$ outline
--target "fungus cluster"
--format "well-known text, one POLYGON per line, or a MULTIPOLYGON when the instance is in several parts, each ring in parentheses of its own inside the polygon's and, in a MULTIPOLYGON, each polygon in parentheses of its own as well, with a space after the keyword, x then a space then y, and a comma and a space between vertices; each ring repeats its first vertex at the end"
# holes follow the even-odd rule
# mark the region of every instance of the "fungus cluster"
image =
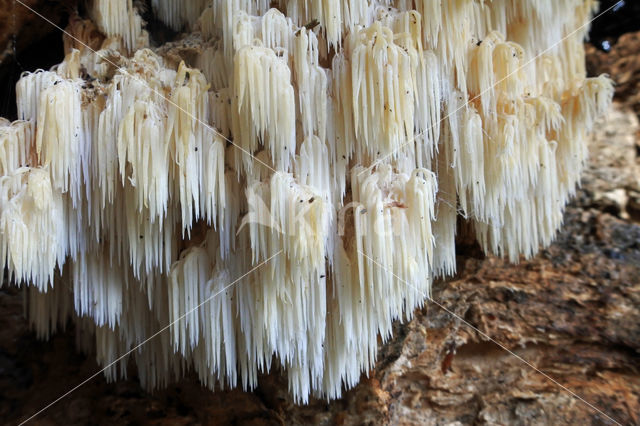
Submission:
POLYGON ((110 380, 127 374, 127 363, 110 364, 131 349, 141 383, 148 388, 161 387, 193 370, 207 386, 255 388, 259 374, 280 365, 288 378, 290 391, 297 402, 306 402, 311 395, 335 399, 374 366, 379 341, 390 338, 394 320, 407 320, 428 298, 432 278, 455 272, 455 237, 458 218, 468 221, 484 251, 518 260, 549 244, 561 224, 563 208, 576 189, 587 154, 585 141, 596 117, 609 107, 613 86, 606 77, 586 78, 582 45, 595 4, 594 0, 276 0, 152 0, 153 13, 169 27, 186 33, 180 41, 154 48, 133 0, 92 0, 87 19, 72 17, 65 36, 65 61, 50 70, 24 74, 17 85, 18 122, 0 121, 0 260, 10 283, 25 287, 27 316, 41 338, 73 320, 80 349, 95 353, 110 380), (170 330, 148 339, 170 323, 170 330))

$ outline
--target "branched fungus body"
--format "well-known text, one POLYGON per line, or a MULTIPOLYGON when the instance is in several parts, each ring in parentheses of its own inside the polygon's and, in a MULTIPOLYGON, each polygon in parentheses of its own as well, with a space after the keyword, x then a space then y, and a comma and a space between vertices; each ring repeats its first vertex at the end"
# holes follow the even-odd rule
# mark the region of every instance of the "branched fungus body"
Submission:
MULTIPOLYGON (((103 366, 144 342, 131 354, 144 386, 157 389, 193 369, 207 386, 255 388, 259 374, 279 365, 285 370, 294 400, 305 403, 311 395, 335 399, 375 365, 378 343, 391 337, 393 321, 408 320, 429 296, 432 278, 455 273, 455 236, 460 217, 468 223, 483 251, 517 260, 550 243, 561 224, 563 209, 576 188, 587 156, 586 139, 596 117, 609 107, 613 86, 606 77, 586 78, 583 43, 594 8, 593 0, 276 0, 152 0, 153 13, 169 27, 187 34, 178 41, 154 47, 132 0, 92 0, 88 18, 72 17, 65 36, 66 59, 52 70, 24 74, 17 86, 18 122, 0 121, 0 263, 8 270, 9 283, 25 286, 28 318, 42 338, 74 320, 80 348, 94 353, 103 366), (168 330, 149 338, 170 323, 168 330)), ((125 361, 104 370, 110 380, 127 374, 125 361)))

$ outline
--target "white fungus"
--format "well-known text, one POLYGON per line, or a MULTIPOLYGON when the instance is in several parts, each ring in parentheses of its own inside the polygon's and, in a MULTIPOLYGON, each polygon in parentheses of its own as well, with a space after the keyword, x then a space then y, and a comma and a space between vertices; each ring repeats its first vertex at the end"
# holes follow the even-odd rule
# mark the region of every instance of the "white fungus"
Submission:
MULTIPOLYGON (((0 119, 0 263, 7 270, 10 283, 26 287, 26 311, 39 337, 46 338, 73 319, 80 350, 95 351, 98 363, 107 365, 166 326, 171 326, 127 356, 135 362, 142 385, 151 389, 165 386, 194 369, 205 386, 256 388, 259 374, 280 365, 285 370, 294 400, 306 403, 311 396, 337 398, 375 367, 378 345, 391 337, 393 321, 407 321, 429 296, 432 279, 456 273, 456 224, 464 219, 485 252, 505 256, 515 262, 550 244, 561 224, 564 207, 574 193, 587 157, 586 138, 596 118, 609 107, 613 85, 606 77, 586 78, 582 43, 595 1, 485 0, 420 1, 337 0, 152 0, 152 12, 172 29, 190 31, 183 45, 152 49, 135 1, 93 0, 88 8, 92 21, 73 17, 67 29, 64 62, 51 70, 23 74, 16 87, 19 122, 0 119)), ((110 381, 127 375, 126 359, 104 371, 110 381)))

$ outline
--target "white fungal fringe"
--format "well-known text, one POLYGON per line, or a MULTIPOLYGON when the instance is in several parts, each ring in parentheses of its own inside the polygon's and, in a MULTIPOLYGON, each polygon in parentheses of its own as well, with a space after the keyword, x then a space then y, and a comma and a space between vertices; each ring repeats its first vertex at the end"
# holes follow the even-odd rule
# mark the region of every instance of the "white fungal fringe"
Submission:
POLYGON ((81 190, 81 185, 84 184, 82 172, 82 159, 86 157, 84 150, 87 145, 82 122, 82 105, 80 81, 58 79, 41 93, 38 111, 36 137, 36 150, 38 158, 42 165, 50 170, 53 186, 64 193, 69 191, 75 206, 80 202, 81 190), (62 110, 65 114, 59 114, 62 110))
POLYGON ((8 269, 10 279, 18 284, 29 283, 34 285, 42 292, 46 292, 48 287, 53 285, 53 279, 56 267, 63 265, 67 246, 64 236, 66 225, 62 196, 54 187, 46 169, 22 167, 0 178, 0 259, 8 269))
POLYGON ((33 140, 31 132, 32 127, 29 122, 21 121, 10 122, 6 119, 0 118, 0 176, 7 176, 13 174, 18 168, 29 165, 28 162, 35 162, 35 158, 31 158, 33 149, 33 140))
MULTIPOLYGON (((286 58, 282 58, 273 49, 257 45, 242 47, 236 54, 234 61, 234 81, 232 106, 235 106, 232 116, 232 127, 236 142, 244 150, 244 154, 253 154, 262 143, 269 151, 271 159, 276 169, 280 171, 288 171, 291 158, 295 153, 295 106, 294 89, 291 83, 291 74, 286 58)), ((235 167, 251 171, 253 160, 251 155, 244 155, 235 167)))

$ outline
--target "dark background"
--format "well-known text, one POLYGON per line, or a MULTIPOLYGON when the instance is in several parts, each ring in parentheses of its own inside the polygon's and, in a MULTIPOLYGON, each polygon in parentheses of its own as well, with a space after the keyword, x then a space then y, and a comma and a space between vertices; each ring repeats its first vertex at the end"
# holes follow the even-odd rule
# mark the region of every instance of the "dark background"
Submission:
MULTIPOLYGON (((22 32, 15 35, 9 42, 7 53, 0 61, 0 116, 13 120, 16 119, 15 86, 22 72, 40 69, 48 69, 64 60, 63 43, 58 30, 42 20, 38 19, 38 28, 33 28, 29 26, 23 27, 22 32), (26 34, 30 29, 32 34, 26 34)), ((596 20, 593 24, 590 35, 591 42, 601 50, 609 51, 623 33, 640 30, 640 0, 623 0, 620 4, 596 20)), ((70 14, 77 11, 82 17, 85 11, 84 2, 75 0, 57 0, 48 2, 49 8, 37 9, 62 28, 66 27, 70 14)), ((176 34, 154 18, 151 12, 150 0, 138 2, 143 4, 143 17, 148 24, 147 28, 150 33, 151 41, 160 44, 176 34)), ((600 11, 604 11, 616 4, 618 0, 600 0, 600 11)), ((13 22, 0 23, 0 27, 12 27, 13 22)), ((13 8, 13 2, 4 2, 13 8)), ((24 8, 18 3, 14 8, 24 8)))

